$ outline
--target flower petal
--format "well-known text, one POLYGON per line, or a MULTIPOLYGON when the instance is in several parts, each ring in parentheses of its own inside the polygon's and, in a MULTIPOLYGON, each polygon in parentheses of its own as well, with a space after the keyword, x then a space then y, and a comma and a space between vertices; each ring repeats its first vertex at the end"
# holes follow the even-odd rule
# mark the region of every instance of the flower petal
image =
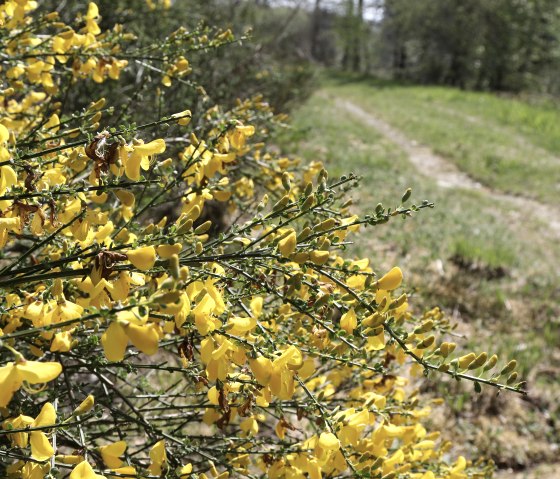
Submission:
POLYGON ((90 464, 85 461, 83 461, 74 468, 69 477, 69 479, 106 479, 105 476, 99 475, 95 473, 90 464))
POLYGON ((30 436, 31 456, 35 459, 42 461, 48 459, 54 455, 54 450, 47 437, 45 433, 41 431, 31 431, 30 436))
POLYGON ((319 440, 319 444, 322 449, 330 451, 331 450, 337 450, 340 446, 340 440, 332 433, 328 432, 326 433, 321 433, 319 440))
POLYGON ((31 384, 37 384, 49 382, 59 376, 62 371, 62 366, 56 362, 49 362, 28 361, 16 365, 16 368, 21 378, 31 384))
POLYGON ((18 390, 22 383, 22 380, 16 368, 12 363, 8 363, 7 365, 0 368, 0 407, 4 407, 8 405, 14 393, 18 390))
POLYGON ((393 290, 399 287, 403 279, 403 275, 401 269, 397 267, 394 267, 387 273, 378 281, 378 288, 382 290, 386 290, 388 291, 393 290))
POLYGON ((34 427, 49 426, 55 424, 56 420, 56 411, 51 403, 47 403, 43 405, 40 413, 36 418, 32 425, 34 427))
POLYGON ((141 270, 147 270, 153 267, 155 263, 156 258, 156 254, 154 246, 147 246, 128 252, 127 253, 128 258, 131 263, 137 268, 141 270))
POLYGON ((99 448, 103 461, 108 468, 113 469, 119 468, 123 462, 120 458, 124 453, 127 447, 126 441, 119 441, 112 444, 106 445, 99 448))
POLYGON ((130 323, 125 328, 126 334, 135 347, 136 347, 145 354, 152 355, 158 351, 159 341, 159 336, 153 324, 143 326, 130 323))
POLYGON ((104 349, 105 355, 109 361, 121 361, 124 357, 124 356, 128 342, 128 338, 123 328, 120 324, 114 322, 110 324, 107 330, 102 336, 101 341, 104 349))

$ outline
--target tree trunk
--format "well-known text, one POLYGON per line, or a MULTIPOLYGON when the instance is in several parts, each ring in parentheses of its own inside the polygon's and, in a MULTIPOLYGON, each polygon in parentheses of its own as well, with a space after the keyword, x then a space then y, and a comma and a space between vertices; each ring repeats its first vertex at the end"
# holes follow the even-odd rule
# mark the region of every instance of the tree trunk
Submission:
POLYGON ((363 18, 364 4, 363 0, 358 0, 357 9, 356 14, 353 20, 354 27, 352 32, 353 38, 353 49, 352 68, 354 72, 359 72, 361 68, 362 53, 363 41, 363 18))
POLYGON ((346 15, 343 32, 344 50, 342 61, 342 65, 345 70, 350 70, 352 65, 353 51, 355 45, 354 40, 353 30, 354 10, 354 4, 353 0, 347 0, 346 4, 347 8, 346 15))
POLYGON ((320 27, 321 5, 321 0, 315 0, 315 5, 312 19, 311 30, 311 35, 310 44, 311 55, 313 59, 318 60, 320 56, 319 49, 319 37, 320 27))

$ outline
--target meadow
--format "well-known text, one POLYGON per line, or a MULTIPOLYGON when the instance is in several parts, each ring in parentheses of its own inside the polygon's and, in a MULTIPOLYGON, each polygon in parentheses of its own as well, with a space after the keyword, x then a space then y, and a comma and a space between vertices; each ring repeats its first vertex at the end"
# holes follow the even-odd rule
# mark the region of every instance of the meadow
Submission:
POLYGON ((324 77, 313 97, 293 113, 292 127, 278 137, 278 143, 308 161, 322 160, 332 175, 359 174, 363 180, 353 196, 355 213, 368 214, 381 202, 386 206, 396 206, 405 189, 412 188, 411 202, 433 201, 436 207, 396 224, 365 230, 349 249, 357 256, 374 258, 374 267, 383 269, 397 263, 404 269, 407 286, 414 291, 416 305, 438 305, 457 323, 456 335, 466 336, 471 344, 517 358, 530 389, 529 399, 495 396, 490 392, 471 402, 472 388, 460 384, 422 385, 447 398, 451 406, 443 412, 439 421, 456 424, 467 442, 480 453, 493 457, 500 467, 518 470, 555 461, 555 446, 559 439, 559 388, 556 380, 560 365, 558 305, 560 245, 557 224, 560 212, 556 199, 560 186, 560 158, 556 155, 560 141, 560 112, 543 99, 507 97, 443 87, 410 86, 340 75, 324 77), (438 180, 442 166, 454 172, 457 180, 450 185, 438 180), (411 158, 417 149, 424 157, 411 158))

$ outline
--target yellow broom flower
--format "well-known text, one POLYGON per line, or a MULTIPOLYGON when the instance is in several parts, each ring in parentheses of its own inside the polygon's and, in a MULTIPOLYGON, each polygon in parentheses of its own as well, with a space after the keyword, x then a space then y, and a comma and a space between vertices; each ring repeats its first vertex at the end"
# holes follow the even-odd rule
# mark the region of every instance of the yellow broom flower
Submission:
POLYGON ((61 373, 62 369, 61 365, 56 362, 43 362, 22 360, 15 363, 11 362, 0 368, 0 407, 6 407, 16 391, 20 388, 24 381, 30 384, 42 384, 54 380, 61 373))

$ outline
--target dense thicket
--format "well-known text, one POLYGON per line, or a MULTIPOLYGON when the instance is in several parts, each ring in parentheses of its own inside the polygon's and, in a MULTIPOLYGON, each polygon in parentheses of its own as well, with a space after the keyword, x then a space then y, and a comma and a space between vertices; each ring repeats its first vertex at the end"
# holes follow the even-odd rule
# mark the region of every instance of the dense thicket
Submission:
MULTIPOLYGON (((247 98, 257 94, 263 95, 275 111, 286 111, 290 103, 300 98, 310 90, 312 74, 307 58, 297 54, 293 48, 282 48, 286 25, 292 23, 290 9, 269 9, 247 2, 181 0, 174 2, 111 0, 101 0, 98 6, 104 12, 100 28, 111 28, 116 24, 126 25, 126 32, 136 38, 127 42, 135 45, 136 57, 130 60, 121 87, 95 85, 95 94, 103 95, 113 105, 123 105, 126 109, 118 108, 118 121, 134 119, 137 123, 152 117, 152 111, 146 109, 147 103, 161 115, 172 112, 171 105, 188 101, 194 113, 212 103, 232 107, 238 98, 247 98), (189 49, 189 62, 199 65, 199 69, 191 69, 187 77, 166 88, 166 101, 162 103, 157 89, 152 89, 152 77, 157 77, 164 65, 161 60, 148 64, 145 59, 146 55, 161 59, 172 56, 175 45, 162 42, 170 32, 182 28, 190 39, 205 35, 211 38, 215 30, 230 31, 235 36, 218 48, 206 44, 193 46, 189 49), (167 8, 154 10, 152 7, 165 4, 167 8), (225 48, 233 42, 236 48, 225 48)), ((60 1, 47 0, 40 3, 40 11, 57 11, 64 21, 69 22, 76 18, 83 6, 78 2, 70 2, 59 9, 60 1)), ((69 107, 81 108, 87 105, 87 99, 93 92, 92 85, 80 84, 75 86, 66 100, 69 107)))

